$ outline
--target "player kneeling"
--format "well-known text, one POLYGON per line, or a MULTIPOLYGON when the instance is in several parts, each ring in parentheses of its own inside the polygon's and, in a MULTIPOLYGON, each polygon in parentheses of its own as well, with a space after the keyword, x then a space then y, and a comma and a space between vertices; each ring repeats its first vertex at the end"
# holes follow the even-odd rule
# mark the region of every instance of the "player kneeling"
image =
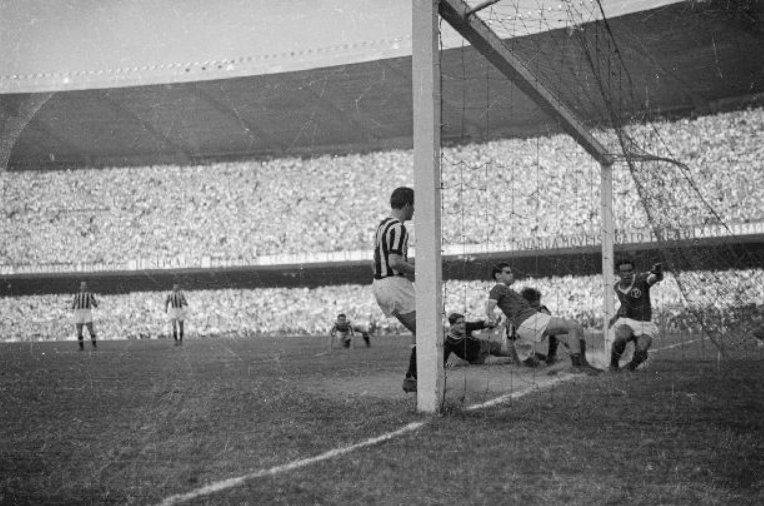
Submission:
POLYGON ((330 349, 334 347, 335 338, 337 338, 339 343, 339 347, 344 348, 352 348, 352 342, 355 332, 351 323, 347 319, 346 315, 341 313, 338 316, 330 332, 330 349))
POLYGON ((611 348, 611 362, 608 370, 615 372, 620 370, 620 359, 628 343, 633 341, 634 345, 633 357, 626 367, 630 371, 634 371, 648 359, 648 351, 654 339, 658 336, 659 332, 656 324, 652 322, 652 308, 650 296, 650 290, 652 286, 663 280, 664 276, 662 265, 658 263, 654 265, 651 271, 643 273, 634 273, 635 266, 633 261, 625 259, 618 262, 617 266, 617 272, 621 279, 614 287, 620 303, 619 312, 609 321, 609 327, 614 327, 615 338, 611 348))

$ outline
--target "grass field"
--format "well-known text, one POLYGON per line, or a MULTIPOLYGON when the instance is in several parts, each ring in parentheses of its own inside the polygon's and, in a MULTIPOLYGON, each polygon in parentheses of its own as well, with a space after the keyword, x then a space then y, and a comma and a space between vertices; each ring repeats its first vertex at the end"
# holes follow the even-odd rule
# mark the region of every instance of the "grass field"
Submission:
POLYGON ((97 351, 79 352, 74 342, 0 344, 0 505, 127 504, 277 504, 282 505, 397 504, 409 505, 516 504, 760 505, 764 497, 764 351, 753 346, 748 360, 719 364, 710 344, 689 340, 659 342, 647 371, 575 378, 562 374, 554 385, 546 374, 509 365, 458 367, 447 370, 448 394, 441 417, 417 414, 415 397, 399 390, 408 355, 407 338, 376 337, 372 347, 328 352, 324 338, 194 339, 177 348, 169 340, 101 342, 97 351), (504 402, 477 409, 466 409, 514 390, 519 395, 504 402))

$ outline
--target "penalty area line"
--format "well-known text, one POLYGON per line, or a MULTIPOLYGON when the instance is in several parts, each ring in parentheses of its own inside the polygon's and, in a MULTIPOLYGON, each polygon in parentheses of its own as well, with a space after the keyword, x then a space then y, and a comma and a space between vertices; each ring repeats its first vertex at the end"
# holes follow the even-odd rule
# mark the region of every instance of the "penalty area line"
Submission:
POLYGON ((212 483, 187 493, 170 496, 162 501, 158 506, 170 506, 191 500, 240 485, 249 480, 266 476, 270 476, 290 471, 343 455, 362 448, 378 444, 401 435, 418 430, 427 422, 413 422, 395 431, 387 433, 377 437, 369 439, 353 445, 332 450, 311 458, 302 459, 283 465, 261 470, 241 476, 212 483))

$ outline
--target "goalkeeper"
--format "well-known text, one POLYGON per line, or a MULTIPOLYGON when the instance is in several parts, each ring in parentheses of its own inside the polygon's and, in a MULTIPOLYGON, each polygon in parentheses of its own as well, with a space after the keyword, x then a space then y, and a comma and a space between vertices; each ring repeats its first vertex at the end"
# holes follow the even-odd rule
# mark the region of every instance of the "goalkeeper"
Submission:
POLYGON ((491 329, 496 326, 483 320, 467 322, 463 314, 457 313, 451 313, 448 318, 450 326, 444 342, 444 364, 452 353, 471 364, 483 364, 490 355, 502 357, 510 356, 506 350, 502 348, 502 343, 487 339, 481 339, 473 336, 472 332, 484 329, 491 329))
POLYGON ((628 343, 633 341, 634 345, 633 357, 626 367, 629 371, 634 371, 648 359, 648 351, 654 338, 658 336, 659 332, 656 324, 652 322, 652 308, 650 294, 651 287, 662 280, 664 276, 662 264, 658 263, 654 265, 651 271, 642 273, 634 273, 635 265, 633 261, 626 259, 618 261, 616 267, 620 280, 614 287, 620 306, 615 316, 610 319, 609 327, 615 327, 615 339, 611 348, 611 359, 609 369, 614 372, 619 371, 621 357, 628 343))

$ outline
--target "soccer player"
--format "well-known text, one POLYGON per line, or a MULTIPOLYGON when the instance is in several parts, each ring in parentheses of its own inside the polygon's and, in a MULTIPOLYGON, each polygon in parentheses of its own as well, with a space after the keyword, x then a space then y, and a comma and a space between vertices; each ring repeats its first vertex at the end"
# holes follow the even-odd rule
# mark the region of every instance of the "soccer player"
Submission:
POLYGON ((444 341, 444 364, 452 353, 471 364, 484 364, 489 355, 504 357, 510 356, 507 352, 502 350, 501 342, 473 337, 472 332, 488 328, 494 328, 494 324, 482 320, 467 322, 463 314, 457 313, 451 313, 448 317, 450 326, 444 341))
POLYGON ((615 326, 615 339, 611 348, 611 359, 609 369, 614 372, 619 371, 620 359, 628 343, 634 342, 634 351, 632 359, 627 366, 628 370, 633 371, 648 358, 648 350, 652 344, 652 340, 658 336, 659 332, 656 324, 652 322, 652 311, 650 295, 650 288, 664 278, 662 264, 656 263, 650 272, 634 274, 635 265, 633 261, 626 259, 621 259, 616 266, 620 280, 614 287, 620 306, 616 314, 610 319, 609 328, 615 326))
POLYGON ((180 289, 179 284, 173 284, 172 291, 167 297, 165 303, 165 311, 169 316, 172 325, 173 337, 176 345, 181 345, 183 341, 184 331, 185 309, 188 305, 185 295, 180 289))
POLYGON ((499 263, 492 271, 492 276, 496 284, 490 291, 486 311, 488 321, 493 321, 495 308, 499 308, 514 326, 518 342, 525 346, 534 347, 547 336, 556 336, 569 346, 572 369, 569 372, 593 374, 601 371, 589 365, 582 353, 585 349, 583 329, 579 323, 574 321, 551 316, 531 307, 527 300, 509 287, 515 282, 513 272, 508 263, 499 263))
MULTIPOLYGON (((556 361, 556 355, 559 344, 559 342, 554 335, 549 335, 548 340, 548 353, 545 355, 538 353, 533 356, 528 358, 526 365, 537 366, 539 360, 545 361, 547 365, 553 365, 556 361)), ((531 307, 542 313, 551 315, 551 312, 545 305, 541 304, 541 293, 538 289, 531 287, 525 287, 520 291, 521 296, 527 300, 531 307)), ((581 342, 582 346, 582 360, 585 359, 585 340, 581 342)))
POLYGON ((97 308, 98 305, 94 296, 88 291, 86 281, 80 282, 80 291, 74 297, 70 308, 74 311, 74 321, 76 329, 80 351, 84 351, 83 330, 83 326, 87 327, 91 340, 92 347, 97 349, 96 339, 96 335, 94 331, 91 308, 97 308))
POLYGON ((356 334, 353 326, 347 319, 345 314, 341 313, 337 317, 336 321, 330 331, 330 348, 333 347, 334 338, 339 334, 340 346, 346 348, 350 348, 352 343, 352 337, 356 334))
POLYGON ((412 332, 414 338, 409 361, 409 366, 402 385, 404 392, 415 392, 417 387, 416 352, 416 301, 414 285, 406 276, 415 275, 415 266, 408 258, 408 233, 405 226, 405 222, 412 219, 414 212, 414 190, 407 187, 398 187, 392 193, 390 199, 391 214, 381 221, 377 227, 375 235, 372 290, 379 306, 387 317, 394 316, 407 329, 412 332))
POLYGON ((354 331, 360 334, 366 345, 366 347, 370 347, 370 335, 373 331, 373 325, 371 322, 367 328, 360 324, 355 324, 352 326, 354 331))

